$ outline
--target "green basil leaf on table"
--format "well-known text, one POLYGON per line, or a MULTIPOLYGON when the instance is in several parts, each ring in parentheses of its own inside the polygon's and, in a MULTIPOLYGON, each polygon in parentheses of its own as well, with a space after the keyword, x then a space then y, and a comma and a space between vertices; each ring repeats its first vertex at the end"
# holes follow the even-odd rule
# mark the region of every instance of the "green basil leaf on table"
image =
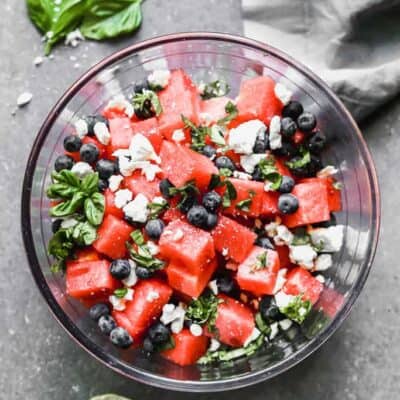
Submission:
POLYGON ((85 215, 89 223, 95 226, 100 225, 103 219, 105 207, 105 200, 104 196, 100 193, 94 193, 91 197, 86 199, 84 203, 84 209, 85 215))
POLYGON ((71 215, 77 212, 77 210, 81 208, 85 199, 85 195, 81 192, 76 192, 70 200, 63 201, 63 202, 58 204, 50 209, 50 216, 55 217, 63 217, 71 215))

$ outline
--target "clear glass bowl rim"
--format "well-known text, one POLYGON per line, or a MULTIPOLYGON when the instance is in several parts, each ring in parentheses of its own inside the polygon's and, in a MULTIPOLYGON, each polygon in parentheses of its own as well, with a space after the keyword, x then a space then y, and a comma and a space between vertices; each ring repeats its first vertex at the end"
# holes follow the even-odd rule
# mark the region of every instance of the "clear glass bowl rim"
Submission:
POLYGON ((375 254, 379 237, 380 221, 380 195, 377 175, 372 157, 364 139, 357 125, 348 111, 328 86, 309 69, 281 51, 264 43, 236 35, 210 32, 193 32, 166 35, 143 41, 122 49, 107 57, 91 68, 76 81, 63 95, 52 109, 41 127, 32 147, 26 167, 22 190, 21 211, 21 224, 23 240, 28 260, 32 274, 39 289, 55 318, 71 337, 86 351, 105 365, 126 377, 157 387, 173 390, 191 392, 214 392, 235 389, 254 384, 273 377, 289 369, 307 357, 315 351, 334 333, 347 317, 355 301, 359 295, 365 283, 371 268, 375 254), (290 65, 309 79, 327 96, 348 121, 359 145, 359 149, 366 164, 372 197, 372 213, 371 240, 363 267, 353 288, 349 295, 345 304, 327 329, 315 337, 300 350, 271 368, 254 371, 239 377, 230 378, 213 381, 183 381, 152 374, 142 370, 130 368, 113 358, 99 346, 90 340, 72 323, 54 297, 47 284, 34 248, 31 227, 30 205, 31 201, 31 190, 36 163, 42 146, 56 118, 76 93, 91 79, 104 69, 118 61, 136 52, 156 46, 173 42, 180 42, 187 40, 209 40, 242 45, 257 51, 268 53, 290 65))

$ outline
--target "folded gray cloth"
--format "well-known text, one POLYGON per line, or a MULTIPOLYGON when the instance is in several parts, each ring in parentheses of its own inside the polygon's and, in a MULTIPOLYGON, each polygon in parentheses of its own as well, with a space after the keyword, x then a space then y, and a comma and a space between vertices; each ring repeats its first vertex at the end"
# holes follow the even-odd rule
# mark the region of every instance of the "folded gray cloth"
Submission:
POLYGON ((309 67, 330 85, 350 110, 356 119, 360 120, 400 92, 400 0, 243 0, 244 28, 246 36, 265 42, 286 52, 309 67))

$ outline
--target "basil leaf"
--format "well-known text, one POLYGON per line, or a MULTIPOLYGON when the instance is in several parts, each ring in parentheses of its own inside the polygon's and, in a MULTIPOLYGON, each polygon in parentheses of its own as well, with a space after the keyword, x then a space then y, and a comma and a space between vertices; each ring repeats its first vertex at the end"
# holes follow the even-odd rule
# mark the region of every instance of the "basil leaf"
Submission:
POLYGON ((266 323, 262 317, 260 312, 258 312, 257 314, 256 312, 255 319, 256 325, 260 332, 266 335, 269 335, 271 331, 271 330, 270 326, 266 323))
POLYGON ((73 227, 72 236, 77 245, 86 246, 90 245, 96 240, 97 236, 97 232, 95 227, 93 226, 88 222, 80 222, 73 227))
POLYGON ((224 133, 224 128, 219 125, 213 125, 210 130, 210 137, 211 141, 220 146, 224 146, 226 145, 224 133))
POLYGON ((211 131, 212 130, 208 127, 202 126, 197 126, 191 121, 186 117, 183 115, 181 115, 181 118, 185 125, 184 124, 184 129, 189 129, 190 131, 192 141, 191 148, 196 151, 200 151, 204 148, 206 144, 205 141, 206 137, 210 135, 211 131))
POLYGON ((84 209, 85 215, 90 224, 96 226, 100 225, 103 220, 104 213, 105 207, 105 200, 104 196, 100 193, 94 193, 91 197, 86 199, 84 203, 84 209))
POLYGON ((99 175, 96 171, 95 173, 91 173, 85 176, 82 181, 81 184, 81 191, 83 191, 86 195, 90 196, 94 193, 98 192, 99 175))
POLYGON ((145 243, 144 237, 141 231, 139 230, 134 230, 130 235, 135 244, 139 246, 144 245, 145 243))
POLYGON ((48 198, 54 199, 58 198, 65 199, 63 200, 72 198, 74 194, 78 191, 79 191, 79 188, 74 187, 66 183, 54 183, 48 187, 46 193, 48 198))
POLYGON ((208 188, 210 190, 212 190, 216 188, 224 186, 224 182, 221 180, 220 176, 216 174, 212 174, 211 177, 210 182, 208 188))
POLYGON ((124 298, 128 291, 129 290, 125 287, 123 288, 119 288, 115 290, 114 291, 113 293, 116 297, 120 299, 124 298))
POLYGON ((222 204, 225 208, 230 206, 231 204, 231 200, 233 200, 237 198, 237 192, 234 186, 231 181, 227 180, 223 182, 225 182, 226 189, 224 193, 223 198, 222 204))
POLYGON ((82 207, 84 201, 85 195, 81 192, 76 192, 71 199, 58 204, 50 209, 50 216, 55 217, 62 217, 71 215, 75 213, 78 209, 82 207))
POLYGON ((55 171, 53 171, 51 175, 53 183, 63 183, 68 184, 68 185, 73 187, 80 188, 81 186, 80 180, 75 173, 69 170, 64 169, 59 172, 55 171))
POLYGON ((138 245, 138 249, 137 251, 128 243, 126 244, 133 262, 134 261, 139 265, 147 268, 152 271, 163 269, 165 265, 163 261, 156 258, 151 255, 146 245, 138 245))
POLYGON ((233 175, 233 171, 231 169, 227 168, 220 168, 219 171, 219 175, 222 176, 227 177, 231 177, 233 175))
POLYGON ((162 201, 164 202, 152 202, 147 205, 147 207, 150 211, 149 216, 150 219, 154 219, 159 217, 158 216, 169 208, 169 205, 167 201, 162 201))
POLYGON ((234 119, 238 116, 238 110, 236 106, 233 102, 229 101, 226 105, 225 107, 225 111, 227 115, 223 118, 217 121, 217 124, 220 125, 226 125, 228 124, 234 119))
POLYGON ((235 206, 237 209, 248 212, 250 209, 252 203, 252 199, 250 198, 246 199, 245 199, 237 203, 235 206))
POLYGON ((282 177, 280 173, 278 171, 275 164, 275 160, 273 157, 269 157, 260 161, 258 165, 261 175, 264 180, 268 180, 271 183, 269 187, 270 190, 278 190, 282 182, 282 177))
POLYGON ((71 230, 62 228, 57 231, 52 237, 49 242, 48 247, 48 253, 54 257, 59 260, 65 260, 71 253, 74 245, 72 239, 71 234, 71 230))
POLYGON ((221 79, 222 80, 216 80, 207 84, 205 84, 201 94, 202 99, 205 100, 210 99, 216 97, 220 97, 224 96, 229 93, 230 89, 230 87, 226 81, 221 79))
POLYGON ((302 156, 300 157, 296 157, 291 160, 286 162, 286 165, 291 169, 301 168, 306 166, 306 165, 310 163, 311 159, 311 156, 309 151, 303 151, 302 156))
POLYGON ((137 29, 140 25, 142 21, 141 4, 142 0, 89 0, 87 8, 80 30, 85 37, 90 39, 97 40, 107 39, 130 33, 137 29))
POLYGON ((290 319, 300 324, 303 322, 311 310, 312 306, 311 301, 302 299, 302 294, 299 295, 295 296, 293 300, 289 304, 284 307, 279 308, 280 312, 285 315, 290 319))
POLYGON ((192 321, 201 325, 207 324, 208 329, 211 331, 215 331, 215 323, 218 305, 223 301, 215 296, 216 295, 210 294, 208 295, 203 295, 196 299, 191 301, 186 311, 186 318, 192 321))

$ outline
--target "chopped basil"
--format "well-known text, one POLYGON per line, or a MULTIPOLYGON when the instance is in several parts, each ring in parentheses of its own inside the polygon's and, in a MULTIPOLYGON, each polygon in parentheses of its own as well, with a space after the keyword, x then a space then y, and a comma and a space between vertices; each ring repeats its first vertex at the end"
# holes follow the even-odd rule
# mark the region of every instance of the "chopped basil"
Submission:
POLYGON ((255 316, 255 322, 257 327, 260 331, 263 334, 267 336, 270 334, 271 330, 270 326, 268 325, 262 317, 260 312, 257 312, 255 316))
POLYGON ((169 205, 167 201, 162 201, 164 202, 153 202, 148 204, 147 207, 150 211, 149 217, 150 219, 159 218, 157 217, 169 208, 169 205))
POLYGON ((220 146, 226 146, 226 145, 223 128, 224 130, 224 128, 218 125, 214 125, 210 130, 210 137, 211 141, 220 146))
POLYGON ((134 230, 130 235, 135 244, 139 246, 144 245, 145 243, 144 237, 141 231, 139 230, 134 230))
POLYGON ((209 294, 207 295, 203 295, 196 299, 192 300, 188 307, 186 311, 186 318, 198 324, 202 325, 206 325, 211 332, 215 332, 215 324, 218 304, 222 302, 222 300, 217 298, 214 294, 209 294))
POLYGON ((215 80, 215 81, 205 84, 201 94, 202 99, 205 100, 216 97, 220 97, 224 96, 229 93, 230 89, 230 88, 226 81, 222 80, 215 80))
POLYGON ((223 195, 222 204, 224 208, 231 206, 231 201, 237 198, 237 192, 234 186, 231 181, 227 180, 224 181, 226 188, 226 189, 223 195))
POLYGON ((247 212, 249 211, 252 203, 252 199, 251 198, 247 198, 237 203, 235 206, 238 209, 247 212))
POLYGON ((310 151, 304 150, 302 151, 301 152, 301 158, 296 159, 291 161, 287 161, 286 164, 290 169, 296 169, 305 167, 306 165, 310 163, 311 159, 310 151))
POLYGON ((125 287, 123 288, 119 288, 113 291, 115 292, 113 292, 114 296, 115 296, 120 299, 124 298, 128 291, 129 290, 125 287))
MULTIPOLYGON (((134 261, 139 265, 153 271, 159 270, 164 268, 165 264, 163 261, 156 258, 151 254, 146 244, 137 245, 137 250, 129 243, 126 244, 133 262, 134 261)), ((141 242, 141 240, 138 241, 141 242)))
POLYGON ((227 115, 221 119, 217 121, 217 124, 220 125, 226 125, 228 124, 238 116, 238 110, 236 106, 233 102, 229 101, 226 105, 225 107, 225 111, 227 115))
POLYGON ((279 308, 280 312, 287 316, 290 319, 300 324, 303 322, 311 310, 312 306, 311 301, 302 299, 302 294, 298 294, 300 295, 295 296, 293 300, 285 307, 279 308))
POLYGON ((169 195, 171 196, 180 195, 181 197, 180 201, 177 206, 178 210, 186 204, 189 199, 195 197, 198 193, 199 195, 199 190, 196 186, 194 180, 192 180, 188 182, 183 186, 179 188, 175 187, 170 187, 169 190, 169 195))
POLYGON ((268 256, 267 251, 263 251, 265 252, 259 254, 256 258, 257 260, 253 267, 252 268, 253 271, 256 271, 264 269, 268 266, 268 256))
POLYGON ((132 101, 135 113, 139 116, 145 118, 150 118, 154 116, 159 116, 162 112, 162 108, 161 104, 157 95, 154 91, 145 89, 142 92, 134 94, 132 101))
POLYGON ((210 191, 214 189, 219 187, 223 187, 225 185, 224 181, 221 180, 220 175, 212 174, 211 177, 210 182, 208 188, 210 191))
POLYGON ((233 175, 233 171, 231 169, 227 168, 220 168, 219 171, 219 175, 222 176, 227 177, 231 177, 233 175))
POLYGON ((282 181, 282 177, 281 175, 277 170, 275 163, 275 159, 272 157, 268 157, 268 158, 261 160, 259 164, 258 165, 262 178, 270 182, 270 190, 278 190, 280 186, 282 181))
POLYGON ((192 141, 191 148, 196 151, 200 151, 204 148, 206 144, 205 141, 206 137, 210 135, 211 131, 212 130, 208 127, 202 126, 197 126, 191 121, 186 117, 182 115, 181 118, 185 125, 184 128, 190 130, 191 137, 192 141))

